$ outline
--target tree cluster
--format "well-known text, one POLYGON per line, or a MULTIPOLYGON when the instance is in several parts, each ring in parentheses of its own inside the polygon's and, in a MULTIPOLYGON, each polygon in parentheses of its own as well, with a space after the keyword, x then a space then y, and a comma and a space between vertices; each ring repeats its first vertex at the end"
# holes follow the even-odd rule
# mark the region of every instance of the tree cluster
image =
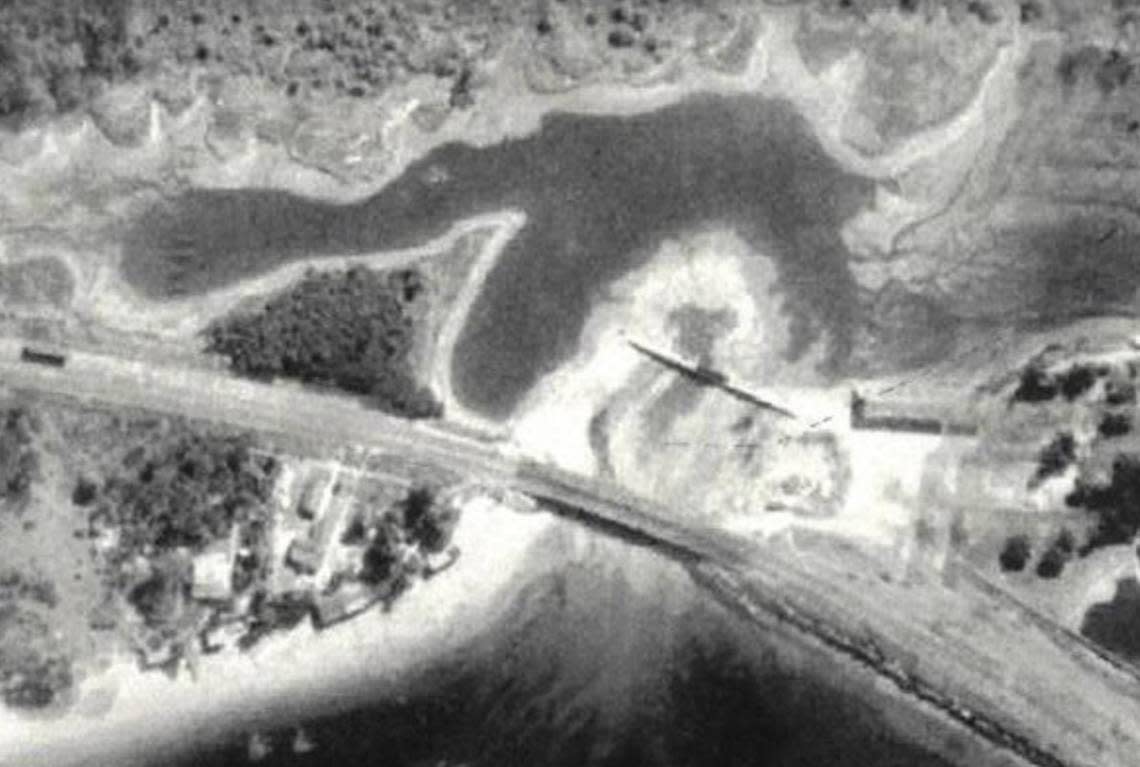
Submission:
POLYGON ((32 445, 33 428, 29 414, 21 408, 12 408, 0 414, 0 500, 20 501, 25 498, 38 469, 38 456, 32 445))
POLYGON ((1106 413, 1102 417, 1098 425, 1098 432, 1102 437, 1111 438, 1122 436, 1129 433, 1132 428, 1132 419, 1130 415, 1122 413, 1106 413))
MULTIPOLYGON (((1079 545, 1076 537, 1069 529, 1063 529, 1042 553, 1034 571, 1041 578, 1058 578, 1066 565, 1075 555, 1084 556, 1102 547, 1132 542, 1140 530, 1140 455, 1119 452, 1113 460, 1111 474, 1107 480, 1090 478, 1083 474, 1076 479, 1074 490, 1065 499, 1069 506, 1086 510, 1091 516, 1090 530, 1079 545)), ((1073 460, 1069 435, 1063 434, 1043 451, 1037 479, 1058 473, 1073 460)), ((1008 539, 998 558, 1003 571, 1019 571, 1024 568, 1031 555, 1029 540, 1024 536, 1015 536, 1008 539)))
POLYGON ((190 573, 185 564, 172 557, 161 557, 153 564, 149 576, 133 585, 126 594, 127 600, 143 618, 148 626, 159 627, 172 623, 176 618, 184 599, 188 594, 190 586, 190 573))
POLYGON ((401 561, 401 550, 407 543, 405 531, 395 525, 383 523, 378 525, 364 553, 361 574, 361 579, 368 584, 377 585, 390 580, 396 575, 401 561))
POLYGON ((363 557, 362 580, 373 585, 397 581, 407 575, 404 571, 408 559, 404 554, 410 548, 417 553, 436 554, 445 551, 450 544, 460 513, 450 504, 440 503, 435 489, 427 486, 415 486, 390 513, 384 515, 375 527, 363 557))
POLYGON ((1112 405, 1128 404, 1135 401, 1136 396, 1134 384, 1113 378, 1113 370, 1107 365, 1074 364, 1065 370, 1055 372, 1046 370, 1039 361, 1032 361, 1022 369, 1017 387, 1012 396, 1013 402, 1037 403, 1050 401, 1061 395, 1067 402, 1072 402, 1091 390, 1098 380, 1105 379, 1105 400, 1112 405))
POLYGON ((1096 525, 1087 544, 1083 547, 1081 553, 1085 554, 1102 546, 1130 542, 1140 528, 1140 457, 1121 453, 1113 461, 1111 477, 1107 484, 1078 479, 1075 489, 1066 500, 1069 505, 1087 509, 1096 516, 1096 525))
POLYGON ((1062 475, 1076 460, 1076 443, 1072 434, 1068 432, 1061 432, 1047 445, 1040 452, 1038 458, 1038 466, 1033 481, 1036 484, 1053 477, 1062 475))
POLYGON ((410 540, 428 553, 438 553, 444 551, 450 543, 459 517, 458 510, 452 505, 437 502, 437 494, 432 488, 420 486, 411 489, 400 505, 403 524, 408 533, 410 540))
POLYGON ((1006 539, 999 557, 999 564, 1003 572, 1022 572, 1032 555, 1031 543, 1026 535, 1016 535, 1006 539))
POLYGON ((83 105, 107 83, 126 79, 139 72, 140 66, 127 34, 126 4, 105 0, 72 0, 66 3, 0 3, 0 119, 7 118, 19 122, 39 114, 70 111, 83 105))
POLYGON ((1043 553, 1038 561, 1035 572, 1038 577, 1046 579, 1058 578, 1062 573, 1067 562, 1072 558, 1076 543, 1074 537, 1070 531, 1066 529, 1062 530, 1043 553))
POLYGON ((275 466, 274 459, 254 454, 248 437, 222 437, 190 433, 168 443, 136 447, 123 460, 120 473, 105 480, 94 503, 93 519, 113 524, 120 532, 120 549, 131 553, 151 547, 160 551, 182 546, 197 549, 229 534, 234 525, 250 525, 264 515, 271 490, 271 476, 275 466))
POLYGON ((209 351, 227 356, 233 368, 244 375, 270 379, 279 377, 332 386, 369 398, 385 411, 412 418, 439 416, 441 407, 430 391, 415 382, 409 361, 414 329, 409 307, 423 292, 422 278, 415 270, 401 270, 384 273, 355 266, 347 270, 307 274, 294 288, 270 300, 259 312, 226 318, 206 330, 209 351))
POLYGON ((1049 401, 1057 396, 1057 386, 1052 376, 1037 364, 1031 363, 1022 370, 1019 379, 1018 386, 1012 394, 1012 401, 1016 402, 1037 403, 1049 401))

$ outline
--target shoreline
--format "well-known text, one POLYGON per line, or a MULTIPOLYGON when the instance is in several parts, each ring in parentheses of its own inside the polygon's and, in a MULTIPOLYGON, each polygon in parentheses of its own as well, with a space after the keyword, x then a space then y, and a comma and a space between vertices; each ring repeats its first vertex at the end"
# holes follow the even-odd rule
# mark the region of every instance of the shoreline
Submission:
POLYGON ((88 764, 96 752, 107 763, 123 765, 151 763, 156 751, 186 740, 213 740, 266 726, 266 717, 286 722, 300 700, 309 716, 328 706, 343 706, 380 684, 397 686, 411 671, 455 653, 500 619, 514 592, 529 581, 526 570, 535 566, 528 554, 554 526, 552 517, 517 511, 483 495, 468 503, 455 536, 462 553, 454 567, 404 594, 388 613, 375 609, 320 633, 308 624, 271 636, 247 652, 202 657, 196 679, 182 671, 174 680, 158 671, 142 671, 133 659, 121 659, 103 675, 89 677, 75 709, 50 721, 35 721, 8 710, 0 710, 0 764, 53 767, 88 764), (115 697, 103 715, 84 715, 83 700, 107 695, 111 691, 115 697), (145 722, 148 742, 139 743, 135 730, 145 722), (166 712, 160 719, 153 716, 157 709, 166 712))
POLYGON ((959 738, 964 735, 972 739, 974 757, 1006 765, 1040 765, 1044 767, 1064 767, 1052 755, 1033 747, 1022 738, 1006 731, 941 695, 922 679, 913 678, 892 668, 892 660, 884 657, 875 645, 819 626, 816 619, 776 600, 764 598, 719 567, 697 566, 690 568, 691 577, 723 607, 740 618, 754 631, 767 626, 802 653, 826 653, 830 661, 844 672, 847 681, 871 688, 864 696, 876 698, 874 705, 888 718, 920 718, 946 730, 937 743, 924 744, 941 756, 961 757, 966 746, 959 738), (806 647, 803 639, 793 639, 796 634, 807 639, 806 647))
POLYGON ((450 306, 442 308, 445 314, 431 359, 428 383, 444 405, 446 420, 462 427, 498 434, 508 428, 506 421, 484 416, 465 406, 454 393, 453 362, 454 350, 472 309, 481 293, 488 276, 498 262, 504 249, 526 224, 526 215, 523 211, 507 210, 493 215, 492 235, 482 246, 482 252, 476 256, 455 302, 450 306))
MULTIPOLYGON (((489 501, 486 508, 465 512, 456 535, 464 553, 454 569, 404 595, 389 615, 373 610, 324 633, 306 626, 270 638, 247 654, 204 657, 197 678, 170 679, 122 658, 103 674, 90 678, 76 710, 42 722, 0 711, 0 765, 15 758, 21 766, 86 764, 100 748, 114 764, 144 763, 172 743, 211 741, 299 713, 350 707, 378 687, 395 696, 408 677, 497 629, 514 595, 531 580, 530 555, 555 522, 543 513, 523 516, 489 501), (148 734, 143 747, 131 739, 140 729, 148 734)), ((151 134, 140 147, 107 149, 113 158, 87 163, 85 155, 110 146, 89 120, 39 130, 44 150, 9 168, 18 186, 13 216, 18 217, 39 166, 48 165, 48 188, 83 162, 85 171, 126 166, 137 156, 147 168, 113 170, 109 185, 136 184, 126 208, 191 135, 198 162, 157 183, 182 188, 238 188, 259 184, 343 203, 368 198, 437 146, 456 140, 481 146, 532 134, 552 111, 626 116, 660 109, 698 93, 747 95, 788 100, 831 160, 874 181, 890 179, 923 162, 989 143, 1009 113, 1000 105, 1026 49, 1021 39, 1003 47, 972 102, 960 113, 877 155, 867 155, 842 137, 860 69, 845 59, 820 76, 807 77, 786 24, 776 17, 758 35, 743 73, 728 75, 692 67, 674 82, 588 85, 555 94, 526 90, 510 115, 494 115, 485 101, 475 113, 452 114, 438 131, 418 131, 407 116, 421 103, 412 95, 401 108, 382 104, 380 171, 365 181, 339 179, 293 157, 286 146, 249 139, 243 151, 207 159, 207 130, 216 106, 203 96, 176 119, 151 103, 151 134)), ((356 265, 385 270, 449 257, 463 236, 490 231, 454 300, 439 308, 442 317, 425 359, 426 379, 447 409, 442 425, 505 433, 512 450, 595 475, 599 459, 589 431, 595 415, 625 401, 638 403, 638 361, 607 354, 621 323, 669 326, 653 314, 667 299, 653 294, 648 306, 636 312, 643 293, 664 292, 654 282, 670 268, 663 247, 613 287, 627 290, 614 300, 590 302, 574 351, 533 382, 505 418, 489 419, 465 407, 456 396, 452 368, 455 346, 492 269, 526 222, 525 212, 505 210, 453 221, 443 234, 406 249, 296 260, 204 294, 173 300, 146 300, 126 284, 119 269, 113 234, 94 243, 95 259, 84 261, 77 242, 67 242, 58 256, 76 278, 69 316, 157 343, 189 344, 208 322, 261 295, 284 289, 309 269, 330 270, 356 265)), ((716 570, 690 572, 694 582, 757 624, 785 624, 805 637, 784 637, 800 654, 828 653, 858 686, 867 685, 880 700, 898 701, 898 720, 926 722, 918 737, 931 736, 930 708, 941 725, 998 745, 1007 762, 1059 765, 1046 742, 1019 742, 992 720, 940 697, 939 687, 898 670, 874 645, 764 595, 716 570), (723 595, 736 589, 737 605, 723 595)), ((868 206, 842 230, 869 250, 892 246, 899 234, 936 207, 935 200, 892 198, 883 190, 883 203, 868 206), (902 205, 894 219, 888 207, 902 205)), ((496 78, 489 98, 506 101, 524 73, 496 78)), ((64 237, 80 206, 64 194, 67 216, 50 236, 64 237)), ((106 212, 78 212, 102 225, 106 212)), ((698 299, 701 288, 685 285, 698 299)), ((408 95, 397 89, 391 102, 408 95)))
MULTIPOLYGON (((243 302, 285 290, 310 270, 321 272, 359 266, 376 270, 390 270, 423 264, 427 270, 452 256, 465 238, 489 232, 468 270, 453 304, 431 309, 441 314, 437 337, 431 340, 425 365, 427 383, 445 406, 446 421, 462 428, 498 435, 503 431, 503 421, 483 416, 465 406, 454 394, 451 357, 467 318, 503 250, 527 222, 524 212, 509 209, 457 220, 445 233, 414 247, 359 255, 318 257, 290 262, 263 275, 200 296, 172 301, 151 301, 141 297, 111 270, 103 270, 90 292, 94 297, 87 313, 98 317, 110 333, 145 334, 154 342, 190 341, 216 319, 239 308, 243 302)), ((446 271, 447 263, 437 267, 446 271)))
MULTIPOLYGON (((345 203, 363 200, 390 184, 411 164, 445 143, 460 142, 479 147, 533 135, 551 113, 630 116, 655 111, 700 94, 747 95, 788 100, 833 160, 846 169, 871 178, 888 178, 915 164, 932 151, 924 145, 965 141, 1002 84, 1002 76, 1017 63, 1012 52, 990 72, 975 102, 961 116, 931 130, 940 131, 937 142, 924 132, 899 151, 870 159, 846 146, 835 123, 841 115, 834 109, 847 99, 827 77, 812 75, 803 64, 792 35, 794 21, 779 11, 770 11, 754 41, 748 63, 741 72, 727 74, 693 63, 675 79, 642 83, 585 83, 563 92, 542 94, 514 81, 526 76, 505 66, 489 88, 482 110, 453 114, 441 128, 428 132, 414 126, 408 114, 420 103, 415 87, 400 88, 379 101, 374 110, 384 111, 385 154, 391 155, 383 173, 363 183, 343 180, 332 182, 341 193, 320 194, 322 174, 289 155, 282 146, 252 138, 246 152, 235 157, 204 156, 172 188, 240 188, 253 186, 292 192, 331 202, 345 203), (492 111, 498 101, 511 103, 510 119, 492 111)), ((138 146, 117 146, 105 141, 89 116, 31 129, 11 140, 43 145, 12 168, 19 177, 66 172, 78 156, 98 155, 92 171, 103 170, 119 182, 143 183, 148 170, 160 171, 180 147, 205 145, 209 118, 215 107, 204 94, 177 117, 155 102, 151 104, 147 140, 138 146)), ((74 307, 81 316, 99 317, 119 295, 126 315, 142 306, 164 334, 190 299, 177 299, 169 312, 157 310, 164 302, 143 303, 117 279, 113 227, 102 226, 98 249, 106 254, 93 266, 89 258, 61 255, 78 282, 74 307)), ((435 239, 409 250, 387 252, 393 262, 416 257, 414 253, 435 243, 435 239)), ((257 277, 221 289, 239 291, 246 285, 256 286, 264 279, 257 277)), ((922 210, 909 212, 911 219, 921 218, 922 210)), ((382 258, 383 253, 359 258, 382 258)))
MULTIPOLYGON (((171 300, 149 300, 133 290, 114 269, 104 268, 75 308, 115 331, 147 333, 172 340, 193 336, 215 319, 231 311, 250 298, 268 295, 286 288, 311 269, 322 271, 360 266, 378 270, 395 269, 446 256, 462 238, 485 229, 509 230, 508 239, 521 224, 516 223, 519 213, 507 210, 459 219, 443 233, 411 248, 387 250, 357 255, 331 255, 296 260, 277 267, 265 273, 204 294, 171 300)), ((505 240, 494 235, 488 245, 500 249, 505 240)))

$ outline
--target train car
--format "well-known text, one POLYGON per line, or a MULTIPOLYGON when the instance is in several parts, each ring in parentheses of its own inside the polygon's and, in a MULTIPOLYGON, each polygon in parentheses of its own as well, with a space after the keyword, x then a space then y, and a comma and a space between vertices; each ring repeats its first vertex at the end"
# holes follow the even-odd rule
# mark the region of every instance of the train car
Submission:
POLYGON ((25 362, 53 367, 61 368, 65 366, 67 359, 65 354, 59 351, 27 346, 22 346, 20 357, 21 361, 25 362))
POLYGON ((928 400, 907 400, 882 398, 870 399, 853 390, 850 407, 850 424, 852 429, 885 431, 948 436, 973 437, 979 432, 975 415, 967 404, 950 401, 928 400))

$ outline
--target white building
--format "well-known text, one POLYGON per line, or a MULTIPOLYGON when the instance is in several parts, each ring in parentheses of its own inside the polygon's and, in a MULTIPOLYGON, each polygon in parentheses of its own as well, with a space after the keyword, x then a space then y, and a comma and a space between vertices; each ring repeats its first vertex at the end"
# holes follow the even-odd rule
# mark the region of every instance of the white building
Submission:
POLYGON ((227 539, 216 542, 194 557, 192 565, 192 583, 191 594, 194 599, 204 601, 227 602, 233 598, 233 573, 238 545, 238 530, 236 526, 227 539))

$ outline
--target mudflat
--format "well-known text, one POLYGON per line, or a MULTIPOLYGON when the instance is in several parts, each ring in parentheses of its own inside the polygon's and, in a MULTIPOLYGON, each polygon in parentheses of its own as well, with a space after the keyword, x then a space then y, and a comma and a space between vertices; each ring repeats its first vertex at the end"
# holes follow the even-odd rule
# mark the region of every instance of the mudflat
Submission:
POLYGON ((492 417, 508 413, 539 376, 571 354, 594 299, 605 286, 647 260, 664 238, 709 223, 728 224, 779 266, 786 306, 801 330, 799 347, 816 340, 820 328, 828 331, 833 361, 849 352, 857 301, 839 228, 869 200, 874 183, 842 170, 822 149, 804 121, 787 102, 752 96, 706 95, 636 117, 551 114, 534 135, 483 148, 454 143, 437 148, 372 197, 352 205, 331 205, 272 190, 192 190, 166 202, 139 218, 125 237, 124 271, 128 281, 145 296, 170 297, 205 293, 298 259, 401 248, 440 234, 459 219, 507 208, 525 210, 527 222, 491 270, 457 345, 452 367, 456 394, 470 407, 492 417))

